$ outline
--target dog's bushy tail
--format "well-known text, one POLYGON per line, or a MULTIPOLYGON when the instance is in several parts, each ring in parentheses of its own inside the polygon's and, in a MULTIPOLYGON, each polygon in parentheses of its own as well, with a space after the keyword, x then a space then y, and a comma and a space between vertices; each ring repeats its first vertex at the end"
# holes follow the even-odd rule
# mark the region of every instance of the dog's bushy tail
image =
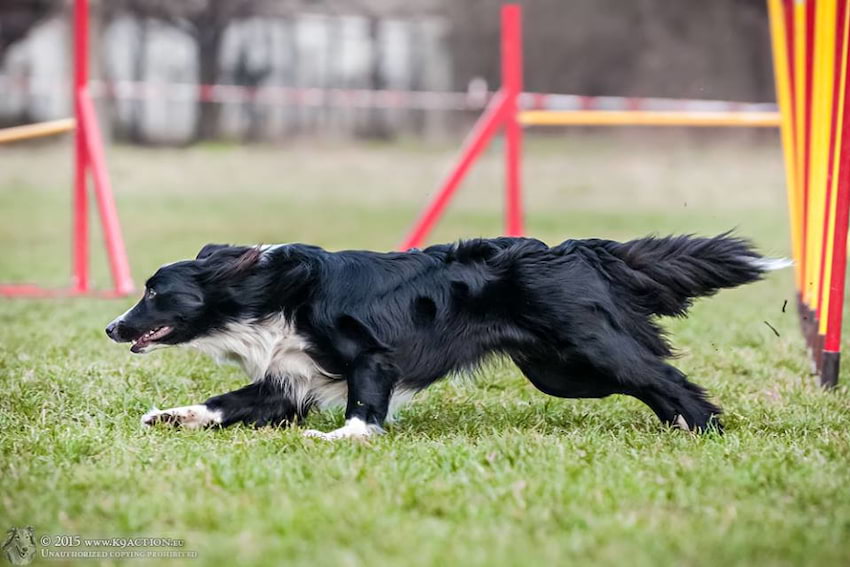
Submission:
POLYGON ((791 266, 790 260, 765 258, 759 254, 748 240, 725 233, 711 238, 696 237, 689 235, 639 239, 623 243, 611 241, 593 241, 613 285, 626 287, 629 295, 650 314, 673 316, 683 316, 695 298, 709 296, 724 288, 731 288, 759 280, 766 272, 791 266))

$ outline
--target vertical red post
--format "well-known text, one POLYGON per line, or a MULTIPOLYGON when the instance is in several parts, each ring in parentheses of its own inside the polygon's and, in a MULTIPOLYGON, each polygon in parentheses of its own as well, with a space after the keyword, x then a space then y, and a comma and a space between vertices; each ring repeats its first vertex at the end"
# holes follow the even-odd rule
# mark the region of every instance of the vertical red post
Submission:
POLYGON ((73 293, 87 293, 90 287, 89 262, 88 199, 86 178, 88 173, 93 175, 95 193, 100 213, 106 247, 115 293, 119 295, 126 295, 132 292, 134 287, 106 166, 102 140, 93 104, 88 90, 89 74, 89 9, 88 0, 74 0, 74 108, 77 124, 75 143, 75 167, 73 241, 74 272, 73 293))
POLYGON ((504 4, 501 10, 501 31, 502 87, 505 97, 506 110, 505 119, 506 198, 505 207, 505 235, 510 236, 523 236, 523 218, 521 184, 522 127, 518 120, 519 100, 522 90, 522 50, 521 7, 517 4, 504 4))
POLYGON ((80 110, 79 117, 85 136, 88 165, 94 179, 95 194, 100 214, 115 294, 126 295, 132 292, 134 287, 132 280, 110 181, 107 173, 102 141, 96 118, 94 106, 86 90, 82 92, 80 99, 80 110))
POLYGON ((457 162, 443 182, 436 194, 423 211, 400 246, 401 251, 419 246, 424 240, 438 221, 468 170, 501 126, 506 126, 506 219, 505 233, 510 236, 521 236, 523 232, 523 223, 520 164, 522 133, 521 126, 518 121, 519 99, 522 89, 521 12, 521 7, 515 3, 502 6, 501 17, 502 34, 501 39, 502 73, 503 85, 490 102, 466 139, 457 162))
POLYGON ((90 289, 88 246, 88 210, 86 180, 88 157, 85 138, 85 130, 81 118, 81 99, 88 80, 88 0, 75 0, 73 15, 73 66, 73 87, 72 97, 77 126, 75 133, 75 154, 73 200, 72 258, 73 264, 72 293, 86 293, 90 289))
MULTIPOLYGON (((827 387, 836 386, 838 377, 846 275, 848 224, 850 220, 850 88, 845 88, 843 100, 836 102, 836 107, 843 104, 842 124, 836 126, 836 141, 840 146, 836 192, 835 218, 832 257, 832 267, 830 281, 830 300, 828 304, 828 312, 821 315, 827 317, 826 335, 824 340, 823 361, 821 375, 821 384, 827 387)), ((845 52, 850 51, 850 45, 842 45, 845 52)), ((844 73, 850 73, 850 69, 845 67, 844 73)), ((847 19, 838 23, 846 25, 847 19)), ((850 67, 850 62, 845 63, 850 67)))

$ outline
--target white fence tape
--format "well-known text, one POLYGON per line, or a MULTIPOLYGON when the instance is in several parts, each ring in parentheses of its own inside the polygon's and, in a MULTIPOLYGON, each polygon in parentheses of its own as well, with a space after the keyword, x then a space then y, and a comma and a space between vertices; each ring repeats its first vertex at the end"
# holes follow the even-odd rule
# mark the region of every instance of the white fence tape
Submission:
MULTIPOLYGON (((171 100, 184 102, 197 100, 228 104, 256 104, 282 106, 409 109, 432 110, 481 110, 493 93, 473 90, 467 92, 349 89, 272 86, 250 87, 235 85, 201 85, 186 83, 164 83, 121 81, 91 81, 92 96, 132 100, 171 100)), ((551 110, 645 110, 775 112, 778 107, 773 103, 751 103, 711 100, 638 97, 590 96, 538 93, 523 93, 520 99, 522 109, 551 110)), ((32 81, 22 78, 0 75, 0 94, 22 94, 33 97, 50 95, 61 89, 70 89, 68 85, 56 82, 32 81)))

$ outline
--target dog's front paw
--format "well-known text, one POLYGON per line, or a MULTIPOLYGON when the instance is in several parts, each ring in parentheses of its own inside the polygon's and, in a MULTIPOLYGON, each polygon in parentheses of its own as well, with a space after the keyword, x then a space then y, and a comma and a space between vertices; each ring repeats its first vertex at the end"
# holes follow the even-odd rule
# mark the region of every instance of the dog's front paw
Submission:
POLYGON ((141 424, 144 426, 153 426, 157 424, 163 424, 190 429, 202 428, 216 425, 221 423, 221 412, 209 409, 206 405, 201 404, 199 405, 186 406, 162 410, 153 408, 141 417, 141 424))
POLYGON ((373 435, 383 433, 383 429, 374 424, 370 425, 357 418, 353 418, 346 421, 345 426, 326 433, 316 430, 310 429, 303 432, 304 437, 318 438, 328 441, 342 439, 364 439, 373 435))
POLYGON ((330 440, 329 434, 318 430, 313 429, 309 429, 302 432, 304 437, 315 438, 319 439, 330 440))

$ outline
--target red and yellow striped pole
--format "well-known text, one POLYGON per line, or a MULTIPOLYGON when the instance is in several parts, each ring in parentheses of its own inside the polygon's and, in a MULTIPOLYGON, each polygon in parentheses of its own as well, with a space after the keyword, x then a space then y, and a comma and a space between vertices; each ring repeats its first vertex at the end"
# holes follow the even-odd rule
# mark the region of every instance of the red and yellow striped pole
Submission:
POLYGON ((847 250, 848 208, 850 204, 850 89, 848 83, 850 58, 850 0, 768 0, 778 103, 780 107, 783 150, 785 157, 792 250, 796 265, 796 284, 799 295, 801 323, 814 364, 824 386, 837 383, 847 250))
POLYGON ((802 211, 802 196, 798 182, 794 132, 793 75, 792 57, 793 53, 793 29, 788 26, 788 15, 791 4, 790 0, 769 0, 769 12, 774 69, 778 105, 780 110, 781 136, 785 167, 792 250, 792 256, 795 262, 796 282, 801 282, 803 236, 801 219, 802 211))
POLYGON ((837 115, 832 125, 832 141, 831 187, 833 202, 829 212, 830 222, 828 229, 828 252, 825 261, 827 268, 824 279, 826 300, 822 310, 823 325, 820 329, 825 336, 821 374, 823 385, 834 386, 838 379, 842 318, 844 305, 847 250, 848 216, 850 218, 850 81, 850 14, 850 6, 847 0, 840 0, 838 13, 839 33, 841 37, 838 93, 834 100, 837 115))

